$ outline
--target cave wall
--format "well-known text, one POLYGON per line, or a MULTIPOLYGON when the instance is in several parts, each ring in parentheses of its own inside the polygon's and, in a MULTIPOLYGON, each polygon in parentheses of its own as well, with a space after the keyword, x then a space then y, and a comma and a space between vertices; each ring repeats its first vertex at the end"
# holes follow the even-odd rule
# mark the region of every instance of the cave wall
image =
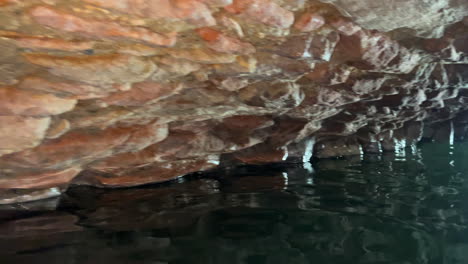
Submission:
POLYGON ((468 2, 461 0, 413 1, 337 0, 315 1, 293 0, 96 0, 0 0, 0 204, 27 201, 59 195, 72 183, 105 187, 124 187, 167 181, 193 172, 242 163, 255 164, 281 161, 306 162, 313 156, 321 158, 390 151, 428 139, 454 137, 465 138, 468 119, 468 2))

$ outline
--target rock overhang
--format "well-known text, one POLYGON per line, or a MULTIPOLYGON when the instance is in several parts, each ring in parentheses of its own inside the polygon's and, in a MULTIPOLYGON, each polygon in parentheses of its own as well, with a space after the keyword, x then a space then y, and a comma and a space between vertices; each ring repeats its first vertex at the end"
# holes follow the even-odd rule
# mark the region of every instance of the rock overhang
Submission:
POLYGON ((468 107, 467 4, 463 1, 440 0, 429 3, 421 1, 355 1, 333 0, 326 1, 240 0, 132 0, 30 1, 2 0, 0 4, 0 197, 2 204, 38 199, 60 194, 71 184, 83 184, 104 187, 124 187, 171 180, 189 173, 240 163, 254 164, 282 161, 305 161, 312 156, 320 158, 395 150, 403 145, 411 145, 426 137, 441 137, 448 128, 455 130, 457 137, 464 138, 468 107))

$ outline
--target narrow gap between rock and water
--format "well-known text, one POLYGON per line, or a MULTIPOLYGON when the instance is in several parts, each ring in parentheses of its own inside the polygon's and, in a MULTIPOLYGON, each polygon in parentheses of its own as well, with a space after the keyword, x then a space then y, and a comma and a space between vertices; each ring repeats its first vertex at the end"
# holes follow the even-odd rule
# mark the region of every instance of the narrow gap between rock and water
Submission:
POLYGON ((397 152, 351 156, 336 159, 315 159, 310 163, 278 163, 254 166, 239 166, 190 175, 168 183, 121 189, 104 189, 81 186, 72 187, 58 199, 51 199, 16 205, 4 205, 0 210, 0 260, 4 263, 95 263, 100 260, 110 263, 322 263, 344 264, 365 263, 445 263, 462 264, 468 262, 468 208, 466 204, 468 197, 468 142, 446 143, 431 142, 397 152))

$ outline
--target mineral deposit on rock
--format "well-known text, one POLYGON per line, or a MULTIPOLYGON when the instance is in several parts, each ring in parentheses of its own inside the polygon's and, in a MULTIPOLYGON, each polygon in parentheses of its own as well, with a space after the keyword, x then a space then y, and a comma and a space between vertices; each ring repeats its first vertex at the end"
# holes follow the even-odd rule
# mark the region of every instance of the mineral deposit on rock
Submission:
POLYGON ((59 195, 72 183, 105 187, 125 187, 172 180, 190 173, 239 164, 256 164, 282 161, 306 162, 311 159, 390 151, 417 143, 421 138, 442 140, 451 134, 460 139, 467 136, 468 108, 468 2, 463 0, 406 1, 360 0, 289 1, 283 0, 34 0, 28 1, 0 0, 0 203, 22 202, 59 195))

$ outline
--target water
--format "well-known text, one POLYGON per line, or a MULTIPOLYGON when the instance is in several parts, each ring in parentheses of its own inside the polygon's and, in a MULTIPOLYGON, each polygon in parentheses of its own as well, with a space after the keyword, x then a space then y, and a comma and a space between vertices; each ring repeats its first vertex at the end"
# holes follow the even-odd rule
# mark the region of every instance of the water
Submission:
POLYGON ((445 264, 468 264, 468 143, 454 145, 430 143, 417 148, 408 148, 395 154, 376 155, 334 160, 321 160, 312 164, 274 165, 259 167, 248 167, 196 176, 173 183, 129 189, 107 190, 79 187, 73 188, 57 203, 53 200, 12 207, 3 207, 0 212, 0 263, 159 263, 204 263, 238 263, 259 264, 263 263, 376 264, 411 264, 416 263, 445 264))

